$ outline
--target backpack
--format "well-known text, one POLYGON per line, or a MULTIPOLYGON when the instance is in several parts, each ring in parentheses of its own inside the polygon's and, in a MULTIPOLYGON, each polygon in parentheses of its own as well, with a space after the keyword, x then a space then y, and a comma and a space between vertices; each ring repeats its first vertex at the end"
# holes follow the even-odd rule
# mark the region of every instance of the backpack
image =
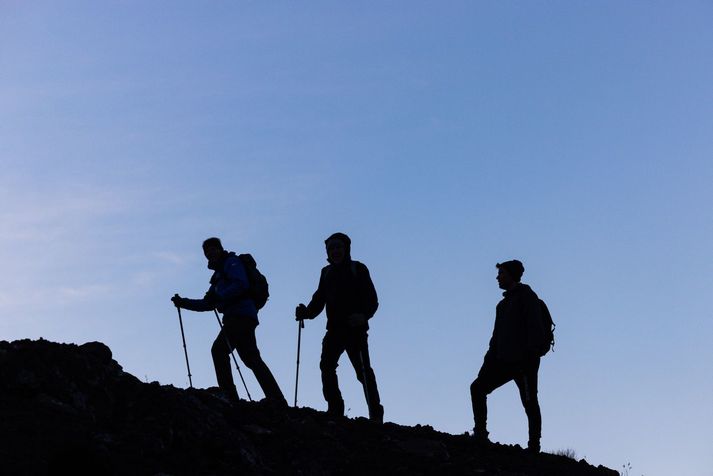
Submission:
POLYGON ((543 345, 540 351, 540 357, 546 355, 550 349, 554 350, 555 341, 554 332, 556 326, 552 319, 552 318, 547 306, 543 300, 539 299, 541 310, 541 316, 544 333, 544 340, 543 345))
POLYGON ((241 254, 237 256, 243 264, 246 272, 249 284, 249 288, 247 294, 253 300, 257 310, 263 309, 269 297, 268 282, 265 276, 258 270, 256 262, 251 254, 241 254))

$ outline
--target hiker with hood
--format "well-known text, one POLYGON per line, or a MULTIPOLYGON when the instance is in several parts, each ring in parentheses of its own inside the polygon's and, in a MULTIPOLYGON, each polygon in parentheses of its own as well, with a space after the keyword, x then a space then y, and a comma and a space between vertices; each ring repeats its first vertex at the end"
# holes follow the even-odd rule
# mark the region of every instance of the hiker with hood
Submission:
POLYGON ((529 435, 528 450, 535 453, 540 452, 541 424, 541 415, 537 395, 538 370, 544 347, 549 348, 541 314, 542 304, 535 292, 527 285, 520 282, 525 267, 518 259, 496 264, 498 270, 497 279, 500 288, 504 290, 503 299, 497 304, 494 329, 484 361, 476 379, 470 386, 471 397, 475 423, 474 436, 478 444, 485 446, 490 444, 486 427, 487 419, 487 395, 511 380, 515 380, 528 420, 529 435))
POLYGON ((250 294, 250 286, 245 264, 236 253, 225 251, 219 238, 212 237, 205 240, 202 245, 204 254, 208 262, 208 268, 213 271, 208 291, 202 299, 190 299, 181 297, 177 294, 171 299, 177 307, 199 312, 216 310, 223 314, 223 326, 212 346, 211 351, 219 387, 230 400, 237 401, 238 397, 231 370, 229 357, 234 348, 248 369, 252 370, 268 401, 280 407, 288 405, 273 375, 261 357, 256 341, 255 329, 259 323, 256 304, 250 294))
POLYGON ((377 295, 367 267, 362 263, 352 260, 350 253, 351 239, 343 233, 335 233, 325 241, 328 265, 322 269, 317 289, 308 305, 300 304, 296 309, 296 320, 313 319, 320 314, 326 305, 327 331, 323 339, 320 366, 324 398, 328 404, 328 414, 338 417, 344 416, 344 402, 339 388, 336 370, 340 356, 345 350, 363 388, 369 410, 369 417, 372 421, 383 422, 383 408, 381 404, 374 372, 371 366, 368 347, 368 321, 375 313, 378 307, 377 295))

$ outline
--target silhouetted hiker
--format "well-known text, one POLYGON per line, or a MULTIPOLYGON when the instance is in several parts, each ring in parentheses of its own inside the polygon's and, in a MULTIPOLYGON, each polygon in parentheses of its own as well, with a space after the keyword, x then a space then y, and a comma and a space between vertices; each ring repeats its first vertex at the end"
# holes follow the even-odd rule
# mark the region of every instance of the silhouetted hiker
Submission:
MULTIPOLYGON (((489 444, 487 426, 487 395, 509 381, 514 380, 518 388, 521 400, 527 414, 529 431, 528 451, 540 452, 541 424, 541 415, 537 395, 537 384, 540 359, 546 338, 541 316, 541 304, 539 298, 529 286, 520 282, 525 267, 518 259, 496 264, 498 270, 497 279, 500 288, 504 290, 503 299, 497 304, 495 324, 489 347, 478 375, 470 388, 475 423, 474 434, 477 443, 484 445, 489 444)), ((546 344, 549 349, 549 340, 546 344)))
POLYGON ((273 375, 261 357, 256 342, 255 329, 259 323, 256 305, 249 293, 249 281, 244 263, 235 253, 226 251, 218 238, 213 237, 203 241, 203 252, 208 261, 208 268, 214 271, 210 281, 210 286, 203 299, 187 299, 176 295, 171 299, 177 307, 200 312, 217 310, 223 314, 223 327, 212 346, 211 351, 219 386, 229 399, 237 401, 238 397, 231 370, 229 356, 233 349, 237 349, 239 356, 246 366, 252 370, 268 401, 280 406, 287 406, 286 401, 273 375))
POLYGON ((350 255, 351 240, 344 233, 334 233, 325 242, 329 265, 322 269, 318 287, 309 305, 300 304, 296 309, 296 320, 312 319, 319 315, 326 306, 327 324, 327 331, 323 340, 320 365, 323 389, 323 394, 328 404, 328 413, 334 416, 344 416, 344 402, 338 386, 337 369, 339 359, 345 349, 358 378, 362 384, 369 409, 369 418, 374 421, 383 422, 383 408, 381 404, 375 377, 370 361, 368 347, 368 321, 374 314, 378 307, 377 295, 367 267, 358 261, 353 261, 350 255))

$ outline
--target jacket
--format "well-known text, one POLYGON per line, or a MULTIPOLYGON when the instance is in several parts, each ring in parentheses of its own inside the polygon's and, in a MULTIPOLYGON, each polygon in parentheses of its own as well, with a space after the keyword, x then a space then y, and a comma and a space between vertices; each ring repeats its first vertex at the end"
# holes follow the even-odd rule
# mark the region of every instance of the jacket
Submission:
POLYGON ((184 299, 182 306, 187 309, 195 311, 208 311, 216 309, 226 317, 245 316, 258 320, 256 305, 248 295, 249 283, 245 268, 241 260, 235 253, 225 251, 218 263, 209 263, 209 269, 215 270, 210 280, 210 286, 203 299, 184 299))
POLYGON ((504 298, 497 304, 494 328, 486 358, 493 358, 512 363, 523 362, 531 358, 539 356, 539 351, 545 339, 545 333, 542 322, 540 301, 535 292, 526 284, 518 283, 514 288, 503 293, 504 298))
MULTIPOLYGON (((308 318, 315 318, 326 306, 327 324, 327 330, 349 330, 348 317, 356 313, 364 315, 369 320, 375 313, 378 307, 378 297, 369 273, 367 266, 360 262, 347 259, 338 265, 330 264, 322 269, 318 287, 307 307, 308 318)), ((368 329, 368 320, 365 328, 368 329)))

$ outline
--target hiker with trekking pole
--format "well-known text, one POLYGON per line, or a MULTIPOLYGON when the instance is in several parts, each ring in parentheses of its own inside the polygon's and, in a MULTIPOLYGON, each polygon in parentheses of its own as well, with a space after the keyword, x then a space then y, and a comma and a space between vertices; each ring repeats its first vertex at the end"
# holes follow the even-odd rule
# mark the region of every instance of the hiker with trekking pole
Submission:
MULTIPOLYGON (((258 324, 258 310, 263 307, 268 297, 267 282, 257 269, 254 259, 248 254, 239 255, 225 250, 218 238, 212 237, 203 241, 203 251, 208 263, 208 268, 213 271, 208 291, 202 299, 192 299, 184 298, 176 294, 171 300, 179 310, 179 318, 181 308, 199 312, 212 311, 223 315, 222 323, 218 320, 221 329, 212 346, 211 351, 219 388, 230 401, 239 401, 231 370, 229 356, 235 348, 245 366, 252 370, 268 401, 278 407, 286 407, 287 403, 273 375, 261 357, 257 345, 255 331, 258 324)), ((233 357, 235 364, 242 379, 237 360, 233 357)))
POLYGON ((296 309, 296 320, 302 324, 305 319, 315 319, 326 306, 327 324, 327 331, 323 339, 320 366, 324 398, 328 405, 328 414, 337 417, 344 417, 344 402, 339 388, 336 370, 340 356, 346 351, 358 379, 362 384, 369 411, 369 419, 383 424, 383 408, 381 404, 375 376, 370 361, 368 346, 368 321, 375 313, 378 307, 377 294, 367 267, 362 263, 352 260, 350 253, 351 239, 343 233, 335 233, 325 241, 328 265, 322 269, 318 287, 308 305, 299 304, 296 309))

